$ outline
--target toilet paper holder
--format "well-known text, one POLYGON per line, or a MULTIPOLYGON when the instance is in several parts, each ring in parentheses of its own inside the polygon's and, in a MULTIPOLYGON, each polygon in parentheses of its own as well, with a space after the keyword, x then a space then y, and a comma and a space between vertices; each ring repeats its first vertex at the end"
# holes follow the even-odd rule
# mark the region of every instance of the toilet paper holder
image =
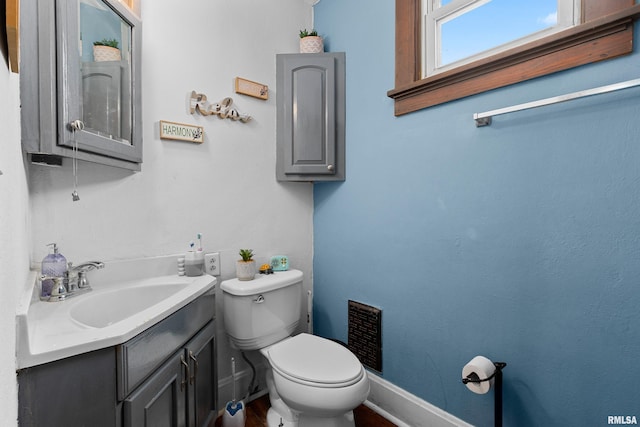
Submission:
POLYGON ((489 381, 495 377, 494 386, 494 423, 495 427, 502 427, 502 369, 508 365, 504 362, 493 362, 496 369, 489 377, 482 379, 479 378, 477 374, 473 372, 462 379, 463 384, 474 383, 479 383, 489 381))
POLYGON ((480 379, 477 374, 473 372, 466 377, 462 379, 463 384, 474 383, 479 383, 489 381, 498 375, 502 376, 501 375, 501 370, 508 365, 504 362, 494 362, 496 369, 493 374, 486 378, 480 379))

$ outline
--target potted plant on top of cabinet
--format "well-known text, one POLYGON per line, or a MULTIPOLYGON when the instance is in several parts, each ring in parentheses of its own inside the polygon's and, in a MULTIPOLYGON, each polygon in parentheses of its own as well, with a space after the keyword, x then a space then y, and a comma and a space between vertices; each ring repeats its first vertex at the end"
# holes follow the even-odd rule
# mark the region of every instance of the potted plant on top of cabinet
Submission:
POLYGON ((236 275, 239 281, 247 281, 255 279, 255 262, 252 257, 253 257, 253 250, 249 249, 241 249, 239 253, 242 259, 237 261, 236 266, 236 275))
POLYGON ((324 50, 324 46, 322 37, 318 35, 317 31, 313 30, 309 32, 305 29, 300 31, 299 35, 300 37, 300 53, 322 53, 324 50))
POLYGON ((117 61, 121 60, 121 54, 118 48, 118 41, 114 39, 104 39, 99 41, 95 41, 93 44, 94 62, 110 61, 117 61))

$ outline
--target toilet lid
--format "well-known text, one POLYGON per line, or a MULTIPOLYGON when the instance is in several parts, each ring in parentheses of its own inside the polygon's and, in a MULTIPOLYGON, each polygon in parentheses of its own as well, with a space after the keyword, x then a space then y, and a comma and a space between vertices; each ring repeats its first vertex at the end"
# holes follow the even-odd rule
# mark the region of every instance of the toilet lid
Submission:
POLYGON ((268 350, 269 359, 273 368, 290 377, 308 382, 329 385, 341 385, 350 384, 360 380, 363 374, 362 365, 355 355, 343 346, 333 341, 309 334, 303 333, 271 346, 268 350))

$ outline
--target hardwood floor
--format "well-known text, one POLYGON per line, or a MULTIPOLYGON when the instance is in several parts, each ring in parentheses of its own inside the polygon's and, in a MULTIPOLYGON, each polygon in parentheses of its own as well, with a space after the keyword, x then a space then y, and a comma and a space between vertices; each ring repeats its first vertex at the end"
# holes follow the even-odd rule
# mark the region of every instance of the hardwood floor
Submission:
MULTIPOLYGON (((270 406, 268 394, 247 404, 245 410, 246 420, 245 427, 267 427, 266 414, 270 406)), ((364 405, 361 405, 354 410, 354 415, 356 427, 395 427, 396 425, 387 420, 364 405)), ((222 416, 216 420, 215 427, 222 427, 222 416)))

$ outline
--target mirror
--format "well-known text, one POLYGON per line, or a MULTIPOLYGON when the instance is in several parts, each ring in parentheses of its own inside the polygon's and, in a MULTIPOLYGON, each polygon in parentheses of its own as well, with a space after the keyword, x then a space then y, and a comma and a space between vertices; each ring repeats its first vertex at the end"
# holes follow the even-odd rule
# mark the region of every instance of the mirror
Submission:
POLYGON ((131 60, 131 26, 101 0, 80 0, 79 18, 80 26, 79 54, 81 59, 82 81, 82 119, 85 131, 92 132, 131 146, 131 60))
POLYGON ((58 85, 64 90, 57 107, 61 110, 59 129, 63 129, 58 142, 62 146, 87 152, 138 163, 142 161, 141 103, 140 88, 140 58, 141 32, 140 21, 127 6, 116 0, 68 0, 57 2, 58 42, 58 85), (83 126, 70 126, 82 121, 83 126))

